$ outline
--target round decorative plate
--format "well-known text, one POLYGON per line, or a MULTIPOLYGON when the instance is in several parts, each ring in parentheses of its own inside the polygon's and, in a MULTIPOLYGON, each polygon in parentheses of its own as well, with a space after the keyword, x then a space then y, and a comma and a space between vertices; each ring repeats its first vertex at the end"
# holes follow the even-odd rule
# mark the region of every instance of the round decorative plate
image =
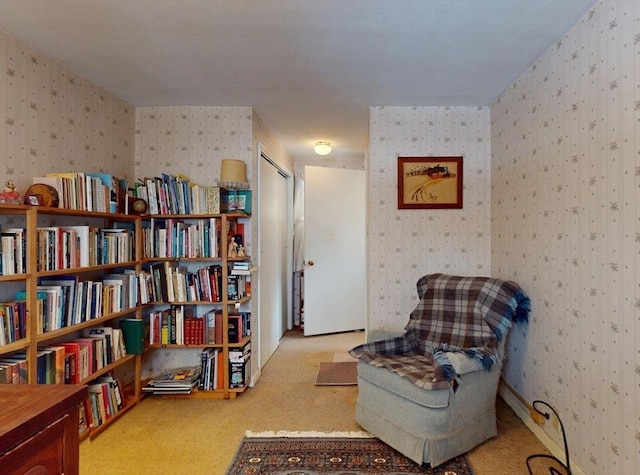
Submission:
POLYGON ((58 207, 59 203, 59 198, 57 190, 53 187, 49 185, 41 183, 37 183, 30 186, 25 193, 25 204, 36 205, 51 207, 58 207))

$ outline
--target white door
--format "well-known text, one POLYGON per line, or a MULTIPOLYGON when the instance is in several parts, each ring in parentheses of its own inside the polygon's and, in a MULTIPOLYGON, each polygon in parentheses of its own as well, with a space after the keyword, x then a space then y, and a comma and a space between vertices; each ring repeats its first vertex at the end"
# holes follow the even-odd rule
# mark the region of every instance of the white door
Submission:
POLYGON ((279 341, 286 330, 290 297, 289 287, 292 249, 288 236, 289 209, 293 206, 287 198, 288 177, 269 160, 265 155, 261 152, 259 176, 259 242, 260 250, 258 269, 260 286, 259 297, 259 359, 258 364, 261 369, 279 345, 279 341))
POLYGON ((361 170, 352 170, 305 166, 305 201, 304 224, 305 228, 304 309, 304 335, 315 335, 363 329, 365 325, 366 285, 365 255, 366 251, 365 216, 365 172, 361 170))

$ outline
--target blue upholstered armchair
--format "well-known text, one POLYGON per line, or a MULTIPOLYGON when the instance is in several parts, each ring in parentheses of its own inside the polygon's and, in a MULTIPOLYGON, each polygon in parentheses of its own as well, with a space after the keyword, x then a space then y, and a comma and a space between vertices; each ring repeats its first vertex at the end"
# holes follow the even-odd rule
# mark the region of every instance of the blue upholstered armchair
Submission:
POLYGON ((450 276, 442 274, 431 274, 418 279, 417 288, 420 301, 412 313, 404 333, 395 337, 369 342, 352 349, 351 355, 358 358, 358 394, 355 419, 366 430, 419 464, 427 463, 434 467, 469 450, 497 434, 495 403, 504 352, 505 338, 513 321, 527 321, 530 308, 530 300, 516 283, 491 278, 450 276))

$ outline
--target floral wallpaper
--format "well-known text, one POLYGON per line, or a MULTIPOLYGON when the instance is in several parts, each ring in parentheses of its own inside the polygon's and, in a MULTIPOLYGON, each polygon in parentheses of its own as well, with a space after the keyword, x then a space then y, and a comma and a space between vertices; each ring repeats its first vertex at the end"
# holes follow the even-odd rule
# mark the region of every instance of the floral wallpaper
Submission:
MULTIPOLYGON (((265 147, 272 159, 285 169, 293 170, 293 161, 255 111, 250 107, 211 107, 185 106, 181 107, 140 107, 136 109, 135 150, 136 177, 156 176, 161 172, 175 174, 180 173, 189 176, 193 182, 205 185, 216 185, 220 175, 220 163, 223 158, 232 158, 246 161, 248 181, 252 183, 254 206, 257 210, 255 185, 258 163, 257 159, 258 143, 265 147)), ((188 365, 198 357, 199 352, 187 351, 158 350, 145 357, 144 375, 153 375, 163 368, 188 365)), ((251 253, 253 236, 257 236, 258 219, 251 219, 245 237, 245 245, 251 253)), ((253 298, 245 310, 251 310, 253 315, 257 315, 257 298, 253 298)), ((202 307, 200 314, 209 309, 202 307)))
POLYGON ((86 172, 110 172, 122 177, 133 178, 134 134, 135 108, 130 104, 63 67, 58 63, 40 54, 23 42, 0 31, 0 109, 2 113, 0 120, 0 181, 13 180, 19 191, 24 193, 34 177, 51 172, 81 171, 86 172))
MULTIPOLYGON (((216 185, 220 175, 220 163, 223 158, 234 158, 250 163, 252 156, 252 109, 248 107, 209 107, 185 106, 183 107, 137 107, 136 112, 135 149, 135 164, 137 177, 155 176, 159 173, 186 174, 195 182, 204 185, 216 185)), ((248 177, 251 182, 251 167, 247 166, 248 177)))
MULTIPOLYGON (((640 132, 640 2, 633 0, 602 0, 489 107, 371 107, 370 112, 370 148, 366 163, 330 164, 368 170, 369 328, 401 329, 416 302, 415 281, 427 272, 493 275, 518 281, 532 297, 534 309, 529 327, 511 331, 505 378, 526 400, 544 399, 557 408, 567 429, 572 458, 585 474, 636 473, 640 458, 640 132), (464 208, 460 210, 398 210, 396 202, 396 157, 434 155, 464 155, 464 208)), ((0 32, 0 183, 11 178, 24 191, 33 177, 53 171, 108 171, 132 179, 161 172, 184 173, 207 185, 219 176, 219 159, 230 156, 248 161, 250 179, 257 174, 252 156, 259 140, 289 170, 300 171, 304 164, 292 163, 251 108, 202 107, 136 108, 42 55, 19 40, 0 32)), ((551 425, 543 429, 558 441, 557 430, 551 425)), ((170 357, 158 352, 159 361, 170 357)))
MULTIPOLYGON (((137 177, 158 176, 159 173, 184 174, 196 183, 204 185, 216 185, 220 175, 220 163, 223 158, 231 158, 246 161, 248 179, 252 182, 252 109, 248 107, 217 107, 180 106, 176 107, 140 107, 136 108, 135 137, 135 168, 137 177)), ((198 350, 163 350, 152 351, 144 357, 143 376, 150 376, 170 367, 188 366, 199 359, 198 350)), ((211 309, 204 307, 197 307, 198 316, 211 309)), ((251 248, 251 233, 247 233, 247 248, 251 248)))
MULTIPOLYGON (((640 167, 640 1, 600 1, 491 106, 491 210, 491 270, 495 276, 515 278, 526 290, 533 300, 533 319, 526 333, 512 335, 510 359, 507 364, 506 378, 528 401, 543 399, 558 409, 567 431, 572 458, 583 471, 591 474, 638 473, 640 458, 640 167)), ((557 440, 557 431, 550 425, 544 429, 557 440)))
POLYGON ((370 144, 368 170, 368 289, 368 328, 403 329, 410 313, 417 303, 416 282, 423 275, 436 272, 470 275, 490 275, 490 112, 488 107, 370 107, 370 144), (463 155, 463 209, 441 209, 433 210, 397 209, 397 156, 454 156, 463 155))

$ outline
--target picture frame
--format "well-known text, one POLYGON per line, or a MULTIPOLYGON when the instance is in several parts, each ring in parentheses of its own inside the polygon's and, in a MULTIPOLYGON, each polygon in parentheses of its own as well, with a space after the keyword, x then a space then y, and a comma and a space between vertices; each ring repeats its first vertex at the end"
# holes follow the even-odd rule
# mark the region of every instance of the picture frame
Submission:
POLYGON ((42 206, 42 195, 36 194, 28 194, 27 196, 26 194, 25 204, 28 204, 32 206, 42 206))
POLYGON ((463 156, 440 156, 438 157, 398 157, 398 209, 463 209, 463 156))

